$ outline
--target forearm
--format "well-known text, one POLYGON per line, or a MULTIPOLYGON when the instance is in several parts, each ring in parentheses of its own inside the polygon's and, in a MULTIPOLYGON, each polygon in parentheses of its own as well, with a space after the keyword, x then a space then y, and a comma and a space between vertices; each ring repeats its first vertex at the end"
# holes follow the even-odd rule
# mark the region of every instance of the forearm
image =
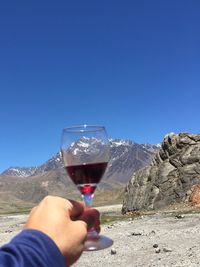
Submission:
POLYGON ((56 245, 48 236, 39 231, 35 230, 24 230, 14 238, 7 244, 0 248, 0 267, 28 267, 26 266, 33 267, 53 267, 57 266, 62 267, 66 267, 66 262, 65 264, 64 258, 56 245))

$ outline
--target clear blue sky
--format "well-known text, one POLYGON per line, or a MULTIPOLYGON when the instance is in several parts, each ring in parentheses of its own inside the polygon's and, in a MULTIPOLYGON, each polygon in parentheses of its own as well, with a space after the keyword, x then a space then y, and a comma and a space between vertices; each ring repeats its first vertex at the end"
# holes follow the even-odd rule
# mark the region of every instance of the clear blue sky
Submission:
POLYGON ((29 166, 41 164, 59 150, 61 129, 66 126, 77 124, 104 124, 107 128, 110 137, 115 138, 131 139, 139 143, 160 143, 166 133, 186 131, 200 134, 200 0, 124 0, 106 0, 42 1, 9 0, 0 2, 0 116, 1 121, 0 134, 0 172, 11 166, 29 166))

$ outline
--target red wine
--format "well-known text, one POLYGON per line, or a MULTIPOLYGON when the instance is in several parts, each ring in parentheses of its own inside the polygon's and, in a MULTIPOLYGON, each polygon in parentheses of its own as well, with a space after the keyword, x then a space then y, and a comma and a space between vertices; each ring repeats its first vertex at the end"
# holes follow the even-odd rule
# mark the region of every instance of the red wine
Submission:
POLYGON ((89 193, 93 194, 95 190, 97 185, 100 181, 104 173, 107 166, 107 162, 102 162, 98 163, 94 163, 77 165, 67 166, 66 168, 67 172, 72 180, 77 186, 82 194, 89 194, 89 193))

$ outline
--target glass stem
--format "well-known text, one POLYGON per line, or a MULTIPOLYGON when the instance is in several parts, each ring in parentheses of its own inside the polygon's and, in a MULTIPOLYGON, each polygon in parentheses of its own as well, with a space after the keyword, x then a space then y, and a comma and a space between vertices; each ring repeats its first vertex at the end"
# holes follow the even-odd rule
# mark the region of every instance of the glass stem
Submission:
MULTIPOLYGON (((89 193, 84 193, 86 194, 82 195, 84 202, 86 207, 92 207, 93 194, 89 193)), ((99 236, 95 229, 93 228, 91 228, 88 232, 87 236, 87 240, 93 240, 93 241, 98 239, 99 237, 99 236)))
POLYGON ((82 197, 84 201, 86 207, 91 207, 92 206, 93 194, 89 193, 84 193, 86 194, 82 195, 82 197))

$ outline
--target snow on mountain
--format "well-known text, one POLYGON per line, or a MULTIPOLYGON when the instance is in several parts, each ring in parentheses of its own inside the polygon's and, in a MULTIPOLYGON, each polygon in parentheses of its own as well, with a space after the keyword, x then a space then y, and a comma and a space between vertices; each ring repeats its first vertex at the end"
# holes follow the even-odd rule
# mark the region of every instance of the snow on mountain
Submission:
POLYGON ((10 167, 10 168, 6 170, 1 174, 4 175, 14 176, 21 177, 25 177, 32 176, 35 172, 37 169, 37 167, 10 167))
POLYGON ((111 147, 116 147, 125 145, 123 146, 129 146, 133 144, 134 144, 134 142, 130 140, 115 139, 111 139, 109 140, 110 142, 111 147))
MULTIPOLYGON (((134 171, 135 171, 149 164, 151 160, 154 155, 159 149, 158 145, 144 144, 138 144, 130 140, 114 139, 109 139, 110 147, 110 158, 107 170, 105 174, 104 179, 110 179, 122 182, 127 182, 134 171)), ((13 167, 6 170, 1 174, 6 175, 21 177, 25 177, 42 174, 42 173, 54 171, 63 169, 64 166, 62 157, 60 151, 50 159, 43 164, 37 167, 23 168, 17 167, 13 167)), ((88 140, 82 140, 73 148, 75 153, 80 153, 86 150, 90 149, 89 147, 88 140)), ((95 149, 98 149, 98 145, 97 143, 95 149)))
POLYGON ((118 181, 124 182, 128 181, 130 177, 133 173, 134 172, 143 167, 149 164, 152 158, 158 150, 156 146, 148 144, 149 145, 138 144, 130 140, 122 140, 118 139, 120 140, 111 140, 110 142, 111 152, 111 156, 108 167, 106 172, 106 176, 110 179, 114 179, 118 181))

